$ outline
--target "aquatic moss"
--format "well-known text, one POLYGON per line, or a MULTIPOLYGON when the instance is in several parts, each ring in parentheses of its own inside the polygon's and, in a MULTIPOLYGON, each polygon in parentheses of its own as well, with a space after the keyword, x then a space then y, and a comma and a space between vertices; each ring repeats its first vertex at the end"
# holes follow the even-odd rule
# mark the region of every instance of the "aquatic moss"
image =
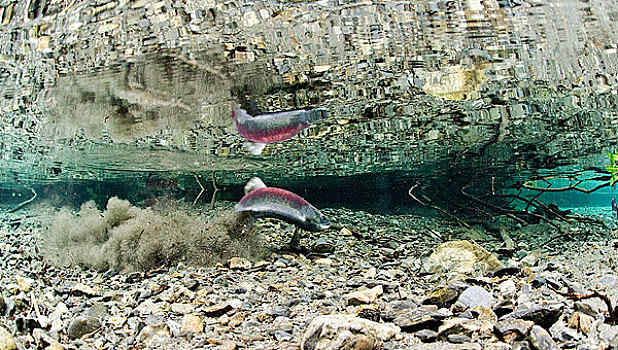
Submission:
POLYGON ((106 209, 102 212, 97 209, 93 201, 84 203, 76 214, 65 208, 58 211, 42 231, 40 242, 41 253, 46 261, 58 267, 68 267, 77 266, 88 269, 101 270, 115 269, 131 271, 144 271, 164 266, 173 266, 181 262, 189 265, 210 266, 236 256, 256 259, 264 254, 262 243, 257 232, 250 226, 246 225, 247 219, 232 211, 224 211, 208 217, 191 212, 187 206, 179 205, 156 209, 149 208, 143 209, 133 206, 127 201, 113 197, 108 201, 106 209))

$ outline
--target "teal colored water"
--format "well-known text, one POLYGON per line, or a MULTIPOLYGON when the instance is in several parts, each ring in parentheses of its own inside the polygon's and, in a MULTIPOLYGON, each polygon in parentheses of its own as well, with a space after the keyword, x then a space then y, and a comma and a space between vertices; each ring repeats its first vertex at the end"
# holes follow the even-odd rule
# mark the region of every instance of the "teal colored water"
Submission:
POLYGON ((608 153, 618 149, 617 6, 614 1, 430 1, 416 2, 385 1, 352 3, 337 1, 290 3, 267 1, 212 3, 185 2, 165 9, 124 5, 96 8, 86 2, 37 10, 20 4, 4 12, 0 50, 0 207, 4 212, 24 208, 38 200, 73 206, 94 198, 102 206, 111 195, 145 206, 154 201, 175 200, 207 205, 216 189, 218 200, 238 201, 246 181, 257 175, 269 185, 291 189, 319 207, 343 207, 380 213, 436 212, 435 206, 464 217, 482 215, 479 207, 526 211, 550 202, 561 208, 609 208, 616 191, 608 185, 608 153), (299 129, 297 136, 268 145, 253 153, 229 114, 238 105, 253 115, 287 111, 325 109, 329 115, 299 129), (604 185, 590 194, 568 187, 574 184, 589 189, 604 185), (537 190, 555 186, 568 188, 559 192, 537 190))

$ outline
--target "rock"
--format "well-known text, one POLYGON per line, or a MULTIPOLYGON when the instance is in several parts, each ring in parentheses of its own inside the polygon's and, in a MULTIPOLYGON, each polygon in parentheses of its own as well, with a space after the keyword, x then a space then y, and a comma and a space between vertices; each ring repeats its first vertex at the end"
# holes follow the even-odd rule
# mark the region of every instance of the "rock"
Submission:
POLYGON ((72 320, 69 325, 67 330, 67 334, 70 339, 78 339, 82 337, 87 334, 91 333, 102 327, 98 319, 94 317, 90 316, 79 316, 72 320))
POLYGON ((57 335, 56 338, 53 337, 44 330, 40 328, 37 328, 32 331, 32 336, 34 339, 36 343, 38 348, 43 348, 46 346, 53 345, 51 344, 57 343, 57 335))
POLYGON ((179 314, 183 315, 192 313, 195 309, 195 305, 189 304, 177 303, 175 303, 171 305, 171 311, 177 314, 179 314))
POLYGON ((590 304, 589 302, 585 301, 579 301, 575 302, 575 310, 587 315, 595 317, 598 312, 598 308, 590 304))
POLYGON ((423 298, 422 304, 429 304, 436 305, 439 307, 445 307, 450 305, 459 295, 462 289, 458 288, 454 288, 453 286, 447 285, 436 290, 432 291, 432 293, 424 299, 423 298))
POLYGON ((358 317, 370 320, 375 322, 379 322, 381 317, 381 310, 380 306, 376 305, 361 305, 359 309, 356 314, 358 317))
POLYGON ((316 241, 313 247, 313 252, 318 253, 332 253, 335 249, 333 244, 329 243, 325 238, 321 237, 316 240, 316 241))
POLYGON ((227 325, 233 328, 234 328, 240 325, 241 325, 245 318, 246 314, 245 312, 237 312, 231 317, 227 325))
POLYGON ((471 286, 462 292, 457 301, 471 308, 476 307, 482 307, 489 308, 495 301, 492 295, 488 291, 483 288, 479 286, 471 286))
POLYGON ((20 291, 24 292, 28 292, 31 290, 33 283, 34 285, 34 281, 33 279, 16 275, 15 278, 17 285, 17 289, 20 291))
POLYGON ((584 333, 589 333, 592 325, 595 319, 591 316, 585 314, 578 311, 576 311, 569 317, 568 322, 569 327, 573 328, 584 333))
POLYGON ((359 291, 353 292, 345 296, 345 298, 347 301, 348 305, 352 305, 371 304, 375 303, 377 299, 383 292, 383 286, 379 285, 373 288, 359 291))
POLYGON ((420 350, 481 350, 483 349, 480 344, 474 343, 460 344, 444 343, 439 342, 435 343, 417 344, 409 349, 420 350))
POLYGON ((397 301, 387 304, 384 310, 381 315, 382 318, 388 321, 392 321, 398 316, 407 312, 409 312, 417 308, 417 305, 413 301, 409 300, 405 300, 403 301, 397 301))
POLYGON ((212 338, 207 338, 207 342, 214 345, 218 345, 215 349, 222 350, 236 350, 237 346, 235 342, 231 340, 220 340, 212 338))
POLYGON ((203 309, 204 314, 209 317, 217 317, 221 316, 234 309, 231 305, 227 304, 220 304, 218 305, 214 305, 210 307, 203 309))
POLYGON ((435 250, 424 263, 422 267, 423 271, 427 273, 455 272, 465 274, 471 274, 475 271, 494 271, 502 266, 498 259, 478 244, 470 241, 453 241, 444 243, 439 246, 435 250))
POLYGON ((45 350, 66 350, 66 348, 60 344, 58 343, 54 343, 45 348, 45 350))
POLYGON ((421 308, 416 309, 399 314, 393 321, 394 324, 398 326, 403 330, 407 332, 414 332, 423 329, 428 329, 437 330, 445 318, 452 316, 452 313, 446 309, 442 309, 437 311, 428 311, 421 308))
POLYGON ((468 336, 459 334, 449 334, 446 338, 448 342, 456 344, 460 344, 471 343, 472 339, 468 336))
POLYGON ((346 228, 342 228, 339 233, 340 233, 341 236, 352 236, 353 234, 351 230, 350 232, 350 230, 346 228))
POLYGON ((521 267, 532 267, 537 265, 541 257, 540 252, 536 251, 527 255, 523 258, 521 259, 520 263, 521 267))
POLYGON ((540 350, 557 350, 558 347, 547 331, 539 326, 535 325, 530 329, 529 340, 533 348, 540 350))
POLYGON ((333 261, 331 259, 327 258, 325 258, 315 259, 314 263, 318 265, 331 266, 333 265, 333 261))
POLYGON ((202 321, 198 316, 191 314, 187 314, 183 316, 182 325, 182 332, 186 332, 195 333, 197 334, 202 333, 204 329, 204 325, 202 321))
POLYGON ((616 348, 615 346, 618 345, 618 326, 612 326, 604 323, 600 323, 597 327, 599 327, 597 329, 599 333, 599 338, 604 341, 610 343, 610 345, 616 348))
POLYGON ((90 297, 98 296, 100 292, 96 289, 79 282, 74 285, 74 286, 70 288, 70 292, 74 295, 78 296, 83 295, 90 297))
POLYGON ((10 332, 5 329, 6 328, 0 327, 0 350, 16 350, 18 349, 14 339, 10 332))
POLYGON ((455 317, 457 318, 448 319, 439 327, 438 332, 439 336, 443 339, 451 335, 455 334, 457 335, 472 336, 473 333, 477 333, 481 330, 481 326, 479 321, 455 317))
POLYGON ((505 315, 500 318, 500 320, 519 319, 532 321, 536 324, 548 329, 556 322, 562 313, 564 305, 556 303, 557 304, 535 305, 527 309, 518 310, 505 315))
POLYGON ((171 333, 168 325, 164 323, 159 323, 161 324, 155 325, 145 326, 140 332, 137 338, 137 341, 143 344, 147 347, 149 347, 152 345, 165 342, 166 339, 170 337, 171 333))
POLYGON ((126 317, 115 315, 117 316, 111 316, 108 320, 109 322, 112 326, 117 328, 122 326, 127 322, 127 318, 126 317))
POLYGON ((422 329, 413 334, 423 342, 427 343, 428 342, 432 342, 436 340, 438 336, 438 332, 428 329, 422 329))
POLYGON ((170 310, 170 305, 166 302, 160 302, 156 303, 149 299, 148 299, 137 306, 134 311, 138 313, 142 317, 149 315, 163 314, 170 310))
POLYGON ((95 304, 86 311, 86 316, 91 316, 100 319, 108 315, 108 313, 107 306, 101 303, 96 302, 95 304))
POLYGON ((549 330, 549 331, 553 339, 561 343, 571 342, 573 341, 578 342, 581 338, 581 334, 574 329, 568 327, 562 322, 558 320, 549 330))
POLYGON ((289 341, 293 340, 294 336, 292 334, 285 331, 280 330, 276 330, 274 334, 276 340, 280 342, 285 341, 289 341))
POLYGON ((530 328, 535 324, 531 321, 527 321, 519 319, 510 319, 508 320, 501 320, 495 324, 495 331, 500 338, 507 343, 511 344, 517 341, 524 339, 528 335, 530 328))
POLYGON ((509 275, 514 276, 518 275, 520 273, 520 269, 516 267, 512 266, 504 266, 506 267, 501 267, 494 271, 493 274, 494 277, 501 277, 509 275))
POLYGON ((244 258, 238 257, 232 257, 228 262, 229 268, 235 270, 246 270, 251 268, 252 266, 251 262, 244 258))
POLYGON ((302 338, 301 345, 301 350, 335 350, 339 349, 360 350, 367 350, 378 349, 382 346, 383 342, 388 340, 400 332, 400 328, 384 324, 382 324, 364 319, 349 315, 328 315, 315 317, 309 325, 302 338))
POLYGON ((507 297, 510 297, 514 295, 517 291, 517 287, 514 281, 509 279, 504 281, 499 284, 497 288, 500 295, 507 297))

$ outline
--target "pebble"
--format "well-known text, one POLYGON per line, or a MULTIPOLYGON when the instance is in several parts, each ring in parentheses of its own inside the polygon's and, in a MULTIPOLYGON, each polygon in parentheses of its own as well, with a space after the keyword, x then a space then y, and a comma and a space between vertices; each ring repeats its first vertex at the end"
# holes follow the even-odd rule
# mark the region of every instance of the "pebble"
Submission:
POLYGON ((315 350, 374 349, 376 350, 382 347, 384 341, 388 340, 393 337, 400 331, 398 327, 379 323, 356 317, 349 315, 329 315, 315 317, 308 326, 302 338, 300 346, 304 350, 315 350))
POLYGON ((413 334, 423 342, 432 342, 436 340, 438 336, 438 332, 428 329, 421 329, 413 334))
POLYGON ((327 258, 319 258, 314 261, 315 264, 318 265, 331 266, 333 265, 333 261, 331 259, 327 258))
POLYGON ((0 350, 16 350, 18 349, 16 344, 14 338, 9 331, 2 327, 0 327, 0 350))
POLYGON ((199 316, 191 314, 187 314, 183 316, 182 325, 182 331, 185 332, 195 333, 197 334, 202 333, 204 329, 204 325, 202 321, 199 316))
POLYGON ((195 305, 189 304, 179 303, 175 303, 171 305, 171 311, 177 314, 183 314, 181 315, 193 313, 195 309, 195 305))
POLYGON ((535 349, 542 350, 554 350, 558 349, 558 347, 547 331, 538 325, 534 325, 531 329, 529 335, 530 343, 535 349))
POLYGON ((353 236, 353 235, 352 231, 346 228, 342 228, 339 233, 341 234, 339 235, 346 237, 353 236))
POLYGON ((70 339, 78 339, 82 337, 87 334, 91 333, 99 329, 101 325, 98 319, 94 317, 90 316, 79 316, 71 321, 67 329, 67 333, 70 339))
POLYGON ((471 286, 462 292, 457 301, 468 307, 474 308, 475 307, 482 307, 489 308, 495 301, 491 293, 490 293, 485 289, 479 286, 471 286))
POLYGON ((206 308, 202 310, 206 316, 211 317, 217 317, 221 316, 234 309, 230 304, 217 304, 219 305, 214 305, 210 307, 206 308))
POLYGON ((161 323, 157 325, 152 325, 146 326, 141 330, 137 338, 137 341, 143 344, 147 347, 153 346, 153 347, 160 343, 165 343, 167 339, 171 336, 171 332, 168 325, 164 323, 161 323))
POLYGON ((369 289, 367 289, 350 293, 344 297, 347 301, 348 305, 352 305, 371 304, 375 303, 380 295, 382 295, 383 291, 383 286, 379 285, 369 289))
POLYGON ((476 243, 469 241, 452 241, 444 243, 437 247, 433 253, 428 258, 423 265, 423 271, 430 273, 442 273, 455 272, 465 274, 474 274, 479 272, 492 271, 499 269, 502 265, 499 260, 485 249, 476 243))
POLYGON ((512 312, 501 317, 500 320, 517 319, 529 320, 545 328, 550 328, 553 323, 557 321, 561 314, 564 308, 564 304, 555 303, 542 305, 533 305, 524 309, 512 312))
POLYGON ((252 267, 252 263, 248 260, 244 258, 238 257, 233 257, 228 261, 228 265, 230 269, 237 270, 247 270, 251 268, 252 267))
MULTIPOLYGON (((468 274, 454 273, 416 274, 421 265, 405 265, 404 260, 421 260, 416 256, 406 256, 415 245, 400 244, 392 258, 385 259, 378 248, 365 241, 350 239, 353 245, 342 244, 343 236, 334 231, 320 234, 336 247, 324 264, 299 254, 274 255, 248 270, 221 266, 217 268, 197 268, 182 266, 148 272, 125 273, 111 272, 101 273, 71 270, 50 269, 46 276, 31 283, 30 290, 36 295, 41 319, 30 306, 30 293, 20 292, 14 274, 0 278, 14 295, 4 301, 13 305, 6 329, 15 329, 14 341, 25 348, 77 348, 88 346, 118 348, 203 348, 230 349, 244 348, 311 349, 338 349, 346 341, 357 342, 350 349, 484 349, 495 350, 532 349, 531 343, 553 349, 549 339, 563 347, 577 348, 586 344, 608 349, 617 342, 618 328, 594 319, 589 313, 606 311, 603 303, 595 300, 571 301, 547 287, 555 285, 572 286, 584 292, 590 285, 578 285, 560 270, 546 271, 540 263, 525 274, 515 270, 500 275, 475 268, 468 274), (80 318, 90 316, 100 322, 97 332, 77 331, 80 318), (540 277, 548 281, 539 288, 533 288, 532 282, 540 277), (531 332, 533 327, 549 330, 550 336, 539 331, 531 332), (43 329, 39 320, 46 318, 50 323, 43 329), (282 262, 279 268, 273 262, 282 262)), ((33 276, 32 271, 19 271, 20 276, 33 276)))

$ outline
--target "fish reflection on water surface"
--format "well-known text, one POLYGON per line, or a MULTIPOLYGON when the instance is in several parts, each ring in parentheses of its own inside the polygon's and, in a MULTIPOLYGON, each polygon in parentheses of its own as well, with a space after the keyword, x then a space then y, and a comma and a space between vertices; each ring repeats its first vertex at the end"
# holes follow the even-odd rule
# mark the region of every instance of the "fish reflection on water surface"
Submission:
POLYGON ((290 139, 315 123, 326 118, 328 113, 326 109, 296 110, 281 112, 264 114, 253 116, 249 114, 243 109, 236 107, 232 109, 231 116, 235 123, 239 134, 250 141, 247 146, 250 153, 256 155, 260 154, 268 143, 280 142, 290 139))

